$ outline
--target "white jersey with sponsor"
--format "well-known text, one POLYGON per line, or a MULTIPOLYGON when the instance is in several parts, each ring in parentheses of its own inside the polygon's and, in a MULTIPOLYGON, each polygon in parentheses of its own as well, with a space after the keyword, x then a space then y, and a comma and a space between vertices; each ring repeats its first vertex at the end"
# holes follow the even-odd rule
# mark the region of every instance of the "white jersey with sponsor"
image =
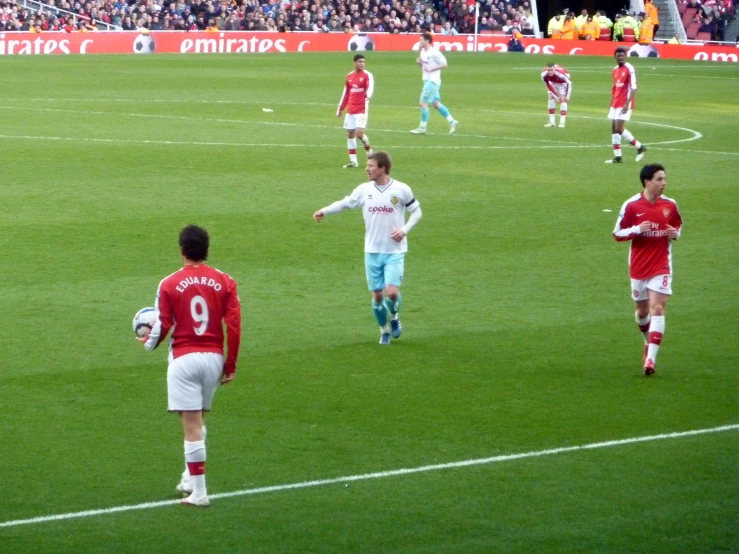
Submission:
POLYGON ((422 63, 422 81, 429 81, 441 85, 441 69, 437 69, 430 71, 425 70, 427 66, 436 67, 440 65, 447 66, 447 61, 445 57, 440 51, 433 47, 426 49, 420 49, 420 56, 422 63))
POLYGON ((385 187, 379 187, 372 181, 361 184, 348 196, 344 200, 346 207, 350 209, 362 207, 366 230, 365 235, 365 253, 407 253, 407 237, 398 243, 390 237, 393 232, 406 224, 405 215, 406 211, 413 212, 420 208, 419 204, 415 199, 411 189, 407 184, 392 179, 385 187))

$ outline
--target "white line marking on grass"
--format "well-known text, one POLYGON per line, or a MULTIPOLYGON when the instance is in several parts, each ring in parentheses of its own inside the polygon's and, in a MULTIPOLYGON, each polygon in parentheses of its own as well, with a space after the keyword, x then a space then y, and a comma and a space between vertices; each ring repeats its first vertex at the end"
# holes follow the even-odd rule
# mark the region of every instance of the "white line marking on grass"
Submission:
MULTIPOLYGON (((587 450, 591 450, 661 440, 671 439, 736 430, 739 430, 739 424, 730 424, 717 427, 616 440, 566 447, 468 460, 355 475, 249 489, 210 495, 211 500, 292 490, 390 477, 497 463, 521 459, 542 457, 552 455, 587 450)), ((181 504, 180 499, 144 503, 46 516, 41 516, 27 519, 7 521, 0 523, 1 528, 104 515, 129 511, 142 510, 181 504)))
MULTIPOLYGON (((116 143, 158 145, 179 145, 231 147, 257 147, 312 148, 329 148, 334 149, 334 145, 318 144, 274 143, 240 143, 222 142, 188 141, 146 140, 94 138, 22 135, 0 135, 0 139, 23 140, 66 141, 71 142, 116 143)), ((388 149, 437 149, 460 150, 487 150, 510 149, 543 149, 582 148, 605 148, 607 145, 588 145, 584 144, 576 145, 564 143, 553 145, 528 145, 506 146, 488 146, 474 145, 466 146, 444 145, 389 145, 384 147, 388 149)))

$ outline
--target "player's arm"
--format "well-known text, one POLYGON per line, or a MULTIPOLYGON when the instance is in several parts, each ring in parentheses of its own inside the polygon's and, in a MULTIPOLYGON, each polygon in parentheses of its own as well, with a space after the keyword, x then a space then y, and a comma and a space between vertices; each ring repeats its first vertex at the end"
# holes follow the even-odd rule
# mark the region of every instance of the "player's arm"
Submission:
POLYGON ((645 231, 649 229, 649 222, 645 222, 639 225, 635 224, 630 205, 627 201, 622 208, 620 212, 613 232, 613 236, 616 241, 628 241, 641 234, 645 231))
POLYGON ((634 68, 630 64, 626 64, 630 75, 629 84, 629 92, 627 98, 626 103, 623 109, 623 113, 627 113, 631 106, 636 94, 637 88, 636 74, 634 68))
POLYGON ((391 234, 391 238, 397 242, 403 241, 402 240, 420 220, 422 217, 422 211, 418 202, 411 194, 411 200, 404 205, 406 209, 410 214, 409 218, 403 226, 395 230, 391 234))
POLYGON ((426 62, 424 69, 429 72, 443 69, 447 67, 448 65, 446 58, 442 54, 437 52, 436 55, 432 56, 430 60, 426 62))
POLYGON ((566 94, 564 95, 567 101, 569 101, 571 94, 572 88, 572 84, 571 80, 567 74, 562 72, 557 72, 557 75, 565 82, 566 88, 566 94))
POLYGON ((337 117, 340 117, 343 111, 346 107, 348 103, 349 99, 349 84, 346 80, 342 96, 339 103, 337 110, 337 117))
POLYGON ((678 209, 675 203, 675 209, 672 215, 668 224, 668 237, 672 240, 677 240, 680 238, 682 229, 682 220, 678 209))
POLYGON ((554 88, 552 84, 552 82, 551 84, 547 78, 546 80, 547 73, 548 72, 544 71, 541 76, 543 82, 548 90, 552 95, 557 96, 556 90, 554 88))
POLYGON ((374 78, 371 72, 366 72, 368 77, 368 85, 366 91, 366 100, 370 100, 374 92, 374 78))
POLYGON ((241 312, 240 301, 238 296, 236 283, 232 280, 232 287, 227 299, 224 320, 226 326, 227 354, 223 369, 222 384, 230 382, 233 378, 236 371, 236 362, 239 354, 241 335, 241 312))
POLYGON ((165 340, 174 323, 171 306, 168 296, 160 284, 155 303, 155 307, 157 310, 158 318, 149 334, 145 339, 144 346, 148 351, 153 351, 165 340))
POLYGON ((357 187, 350 195, 341 200, 335 202, 317 211, 313 215, 313 217, 318 223, 327 215, 337 214, 347 209, 352 209, 361 205, 362 199, 360 189, 362 187, 357 187))

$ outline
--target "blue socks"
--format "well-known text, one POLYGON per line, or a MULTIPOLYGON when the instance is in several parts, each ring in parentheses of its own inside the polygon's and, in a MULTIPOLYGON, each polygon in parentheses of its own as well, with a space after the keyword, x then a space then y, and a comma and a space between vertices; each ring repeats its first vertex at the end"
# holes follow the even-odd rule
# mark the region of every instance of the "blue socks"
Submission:
POLYGON ((378 303, 373 298, 372 303, 373 313, 375 318, 377 322, 380 327, 387 327, 387 311, 383 303, 378 303))
POLYGON ((384 304, 387 310, 391 316, 395 316, 399 311, 402 300, 400 293, 395 301, 387 297, 384 300, 384 304))
POLYGON ((424 124, 428 122, 430 112, 428 107, 424 107, 426 108, 421 108, 421 123, 424 124))
POLYGON ((447 118, 450 114, 449 110, 443 104, 439 104, 438 108, 437 108, 440 114, 445 118, 447 118))

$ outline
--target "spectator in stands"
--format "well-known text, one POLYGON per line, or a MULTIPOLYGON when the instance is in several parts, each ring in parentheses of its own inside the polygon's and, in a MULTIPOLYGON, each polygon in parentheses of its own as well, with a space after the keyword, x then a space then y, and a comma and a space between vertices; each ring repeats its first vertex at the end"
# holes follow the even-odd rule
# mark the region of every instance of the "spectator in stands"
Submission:
POLYGON ((324 24, 324 21, 322 16, 318 16, 315 22, 312 26, 312 31, 317 32, 329 32, 329 31, 328 27, 324 24))
POLYGON ((550 19, 548 23, 547 32, 548 36, 554 39, 560 39, 560 33, 563 23, 563 15, 557 14, 550 19))
POLYGON ((632 29, 634 33, 635 38, 639 39, 638 38, 639 22, 633 17, 627 13, 621 18, 621 22, 624 29, 632 29))
POLYGON ((576 33, 576 27, 574 19, 574 12, 569 12, 566 16, 560 32, 560 38, 564 40, 574 40, 577 38, 576 33))
POLYGON ((600 26, 594 21, 592 16, 588 16, 584 25, 580 29, 579 33, 580 39, 587 40, 597 40, 600 36, 600 26))
POLYGON ((635 36, 640 44, 650 44, 653 42, 654 34, 654 25, 651 18, 644 12, 640 12, 638 15, 640 23, 639 32, 635 31, 635 36))
POLYGON ((582 9, 581 11, 581 15, 575 18, 575 26, 578 31, 579 32, 586 23, 588 18, 588 13, 587 9, 582 9))
POLYGON ((520 39, 521 39, 522 35, 516 32, 511 37, 508 42, 507 48, 509 52, 524 52, 525 50, 523 45, 520 39))
POLYGON ((478 30, 479 32, 486 31, 490 31, 491 29, 490 25, 488 24, 488 20, 485 16, 481 17, 480 21, 478 25, 478 30))
POLYGON ((645 10, 647 17, 651 20, 653 27, 653 33, 656 37, 657 32, 659 28, 659 15, 658 17, 659 8, 653 4, 653 0, 645 0, 645 10))
POLYGON ((620 12, 615 15, 615 21, 613 27, 613 41, 623 41, 623 14, 620 12))
POLYGON ((204 30, 206 32, 219 32, 219 29, 216 23, 216 19, 211 19, 204 30))
POLYGON ((613 24, 610 18, 608 18, 605 12, 601 10, 597 10, 594 20, 598 25, 600 29, 600 34, 602 35, 606 34, 610 37, 613 24))

